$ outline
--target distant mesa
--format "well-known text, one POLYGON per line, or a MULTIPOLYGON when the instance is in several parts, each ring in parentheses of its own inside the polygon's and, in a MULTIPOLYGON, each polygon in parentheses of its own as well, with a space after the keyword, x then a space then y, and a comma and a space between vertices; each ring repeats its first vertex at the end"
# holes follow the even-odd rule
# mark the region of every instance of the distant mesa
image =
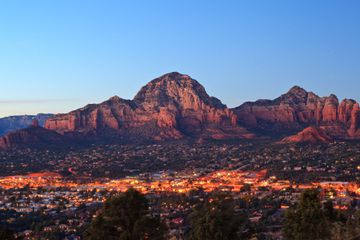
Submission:
POLYGON ((39 123, 39 126, 44 126, 45 122, 48 118, 53 116, 53 114, 40 114, 36 115, 23 115, 0 118, 0 136, 2 136, 10 132, 26 128, 32 125, 32 120, 37 119, 39 123))
POLYGON ((319 128, 312 126, 306 128, 298 133, 292 136, 287 137, 282 140, 281 143, 328 143, 333 141, 334 140, 330 137, 323 131, 319 128))

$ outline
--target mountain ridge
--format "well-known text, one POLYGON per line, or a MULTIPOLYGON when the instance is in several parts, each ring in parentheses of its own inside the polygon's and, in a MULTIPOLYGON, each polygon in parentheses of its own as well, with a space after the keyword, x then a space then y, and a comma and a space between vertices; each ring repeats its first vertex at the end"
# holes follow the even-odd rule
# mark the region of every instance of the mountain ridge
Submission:
POLYGON ((325 132, 334 138, 343 139, 360 139, 360 111, 359 104, 354 100, 343 99, 340 103, 336 95, 332 94, 326 97, 320 97, 312 92, 308 92, 302 88, 295 86, 286 93, 273 100, 260 100, 253 102, 247 102, 237 107, 232 109, 238 117, 238 124, 246 127, 254 131, 261 132, 268 135, 278 135, 294 133, 312 125, 323 128, 325 132))
POLYGON ((252 102, 246 102, 238 107, 230 109, 217 98, 208 95, 204 87, 196 80, 187 75, 176 72, 172 72, 154 79, 141 88, 132 100, 123 99, 115 95, 102 103, 90 104, 67 113, 54 115, 45 121, 44 130, 39 130, 33 133, 38 136, 33 139, 29 130, 21 130, 1 138, 2 144, 6 146, 26 145, 29 138, 42 143, 41 132, 48 136, 49 142, 61 141, 59 136, 64 136, 69 140, 78 141, 95 139, 99 140, 110 139, 115 142, 138 141, 160 141, 184 139, 197 139, 201 141, 207 139, 257 139, 262 138, 277 139, 292 135, 296 142, 306 141, 315 142, 319 140, 360 140, 360 110, 359 103, 351 99, 345 99, 340 102, 334 93, 326 97, 321 97, 298 86, 294 86, 287 92, 272 100, 262 99, 252 102), (57 134, 52 136, 50 132, 57 134))
POLYGON ((209 96, 202 85, 187 75, 173 72, 161 76, 151 81, 140 89, 133 100, 128 100, 115 96, 99 104, 91 105, 78 109, 67 114, 58 115, 46 121, 45 128, 64 134, 71 132, 84 133, 101 131, 105 129, 110 129, 124 135, 135 135, 130 132, 135 131, 139 137, 150 138, 157 140, 170 139, 179 139, 185 137, 199 137, 220 139, 223 138, 249 138, 254 136, 246 130, 237 125, 236 117, 234 113, 223 104, 217 98, 209 96))

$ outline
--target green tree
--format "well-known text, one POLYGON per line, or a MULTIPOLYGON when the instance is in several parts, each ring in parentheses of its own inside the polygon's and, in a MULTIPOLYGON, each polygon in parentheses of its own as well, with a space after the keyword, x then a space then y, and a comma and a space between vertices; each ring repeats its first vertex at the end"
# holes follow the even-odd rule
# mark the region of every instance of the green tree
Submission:
POLYGON ((89 229, 86 230, 85 235, 85 239, 94 240, 100 240, 107 239, 112 240, 119 239, 119 234, 115 226, 111 226, 109 222, 104 220, 104 217, 101 215, 95 218, 92 222, 89 228, 89 229))
POLYGON ((239 239, 238 232, 240 228, 241 224, 241 218, 234 213, 234 201, 230 196, 222 194, 216 194, 208 199, 205 203, 197 207, 190 216, 191 229, 189 233, 189 239, 194 240, 228 240, 239 239))
POLYGON ((162 240, 166 234, 166 229, 162 224, 160 220, 161 219, 156 218, 142 217, 140 220, 135 223, 134 229, 134 233, 135 239, 145 239, 158 240, 162 240))
POLYGON ((288 210, 285 215, 284 230, 285 236, 287 239, 300 240, 313 240, 330 239, 330 231, 327 220, 321 205, 319 193, 318 189, 309 189, 302 194, 297 206, 288 210))
POLYGON ((124 193, 112 197, 105 202, 100 215, 95 218, 85 233, 85 239, 92 240, 105 240, 103 239, 115 240, 119 239, 124 240, 136 240, 151 239, 158 240, 165 239, 166 233, 166 226, 157 218, 151 217, 149 213, 149 207, 147 199, 139 192, 133 189, 130 189, 124 193))

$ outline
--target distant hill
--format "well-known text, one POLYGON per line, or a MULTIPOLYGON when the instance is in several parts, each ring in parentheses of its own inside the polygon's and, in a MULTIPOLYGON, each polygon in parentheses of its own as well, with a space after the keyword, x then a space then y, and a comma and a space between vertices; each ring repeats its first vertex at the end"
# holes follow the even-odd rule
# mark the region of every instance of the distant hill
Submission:
POLYGON ((328 136, 324 131, 319 128, 311 126, 292 136, 287 137, 282 140, 282 143, 318 143, 322 142, 327 143, 332 141, 331 137, 328 136))
POLYGON ((26 128, 30 126, 31 126, 33 120, 36 119, 38 120, 40 126, 44 126, 46 120, 54 115, 52 114, 39 114, 37 115, 28 115, 12 116, 1 118, 0 119, 0 136, 6 135, 7 133, 18 130, 26 128))
POLYGON ((62 147, 66 142, 66 137, 63 136, 53 131, 44 128, 40 126, 38 120, 33 120, 32 124, 28 127, 24 129, 18 130, 11 132, 0 138, 0 149, 6 149, 14 147, 37 147, 41 146, 52 147, 57 145, 62 147))

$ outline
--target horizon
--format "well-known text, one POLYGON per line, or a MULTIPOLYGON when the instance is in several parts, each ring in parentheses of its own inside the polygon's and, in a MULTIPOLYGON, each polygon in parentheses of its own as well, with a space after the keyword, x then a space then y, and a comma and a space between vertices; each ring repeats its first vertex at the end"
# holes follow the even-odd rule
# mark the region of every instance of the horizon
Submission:
MULTIPOLYGON (((92 102, 86 103, 86 105, 81 106, 75 109, 71 109, 70 111, 66 112, 40 112, 28 113, 11 115, 7 115, 3 116, 0 113, 0 118, 12 117, 21 116, 29 116, 45 114, 65 114, 70 112, 71 111, 83 108, 87 105, 92 104, 99 104, 111 98, 116 96, 126 100, 132 100, 141 89, 144 86, 148 83, 156 79, 156 78, 175 72, 170 72, 163 74, 155 78, 154 78, 142 86, 139 87, 138 91, 134 94, 132 98, 126 99, 128 98, 122 98, 121 96, 115 95, 111 96, 106 99, 104 99, 99 102, 92 102)), ((309 89, 304 88, 303 86, 297 85, 293 85, 278 96, 275 97, 270 99, 266 98, 260 98, 252 101, 250 100, 246 100, 238 105, 236 106, 230 106, 223 102, 222 99, 218 99, 230 109, 238 107, 245 103, 250 102, 254 102, 258 100, 273 100, 279 97, 284 94, 285 94, 293 88, 298 87, 304 90, 309 93, 313 93, 319 96, 320 97, 327 97, 331 95, 335 95, 338 99, 339 103, 343 100, 348 99, 357 101, 356 99, 350 98, 341 98, 335 93, 330 93, 326 95, 320 95, 313 91, 309 89)), ((30 101, 26 102, 25 101, 24 104, 28 104, 34 102, 38 102, 36 101, 30 101)), ((206 87, 201 84, 201 82, 196 79, 192 79, 197 81, 207 90, 206 87)), ((214 95, 210 95, 208 92, 209 96, 217 98, 218 97, 214 95)), ((189 75, 184 73, 176 72, 182 75, 189 75)), ((24 101, 17 101, 15 102, 20 103, 24 101)), ((0 101, 0 105, 1 104, 5 101, 0 101)), ((9 102, 10 105, 14 103, 10 102, 9 102)))
POLYGON ((238 106, 245 102, 260 99, 273 99, 288 91, 291 87, 297 85, 320 96, 337 95, 340 101, 345 98, 359 100, 360 52, 360 34, 357 28, 360 22, 360 17, 356 11, 360 5, 358 1, 349 1, 345 4, 334 1, 273 2, 261 1, 254 3, 230 1, 225 4, 219 2, 187 1, 180 3, 159 2, 153 3, 142 1, 135 3, 120 3, 112 0, 105 4, 83 1, 72 1, 53 2, 39 1, 35 3, 14 2, 0 3, 0 28, 4 34, 0 41, 0 77, 2 84, 2 93, 0 99, 0 117, 42 113, 66 113, 92 103, 99 103, 115 95, 125 99, 132 99, 140 88, 150 81, 168 72, 177 71, 190 76, 204 86, 209 95, 216 97, 230 108, 238 106))

